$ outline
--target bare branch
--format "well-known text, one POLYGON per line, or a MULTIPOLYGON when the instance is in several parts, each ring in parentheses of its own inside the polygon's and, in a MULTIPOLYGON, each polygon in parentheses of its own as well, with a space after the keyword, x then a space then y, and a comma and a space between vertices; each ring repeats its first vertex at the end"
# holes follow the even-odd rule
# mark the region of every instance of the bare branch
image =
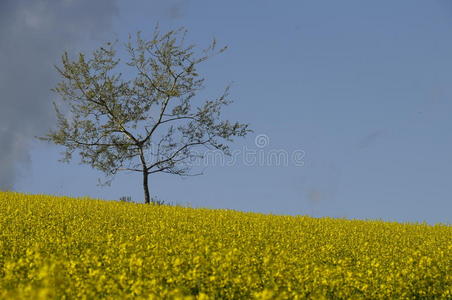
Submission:
POLYGON ((144 171, 140 169, 130 168, 119 168, 116 170, 121 171, 131 171, 142 172, 144 171))
POLYGON ((186 149, 193 146, 199 145, 203 145, 209 142, 209 140, 205 141, 199 142, 194 142, 183 145, 182 147, 177 150, 170 156, 166 159, 159 161, 151 165, 146 169, 149 170, 157 166, 171 161, 180 153, 186 149))

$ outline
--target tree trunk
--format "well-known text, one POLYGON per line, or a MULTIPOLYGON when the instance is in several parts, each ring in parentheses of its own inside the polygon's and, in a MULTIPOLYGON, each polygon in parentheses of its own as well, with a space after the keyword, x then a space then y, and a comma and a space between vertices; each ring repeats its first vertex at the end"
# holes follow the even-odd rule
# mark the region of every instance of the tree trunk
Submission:
POLYGON ((145 204, 150 204, 151 201, 150 196, 148 184, 148 175, 147 171, 143 170, 143 184, 145 200, 145 204))
POLYGON ((143 172, 143 185, 145 200, 145 204, 150 204, 151 200, 150 193, 149 194, 148 177, 149 175, 146 162, 144 155, 144 153, 142 147, 139 148, 140 152, 140 158, 142 165, 143 169, 142 174, 143 172))

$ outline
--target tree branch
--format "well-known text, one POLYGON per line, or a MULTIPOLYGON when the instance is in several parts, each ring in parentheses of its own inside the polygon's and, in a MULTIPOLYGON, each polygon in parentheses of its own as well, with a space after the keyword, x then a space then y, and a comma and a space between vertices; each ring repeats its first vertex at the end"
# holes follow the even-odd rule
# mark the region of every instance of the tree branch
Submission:
POLYGON ((209 138, 209 140, 201 142, 195 142, 186 144, 173 153, 169 158, 157 162, 148 167, 147 170, 149 170, 157 166, 171 161, 182 151, 190 147, 197 145, 203 145, 209 142, 210 140, 209 138))
POLYGON ((189 119, 193 120, 196 119, 192 116, 182 116, 184 117, 179 117, 167 119, 160 122, 160 124, 162 124, 173 121, 185 119, 189 119))
POLYGON ((143 172, 143 170, 131 168, 119 168, 115 170, 120 171, 130 171, 143 172))
MULTIPOLYGON (((142 142, 143 144, 147 142, 160 124, 164 123, 162 120, 166 109, 172 96, 165 93, 167 96, 167 97, 163 105, 157 121, 149 132, 146 137, 142 142)), ((173 85, 171 89, 172 90, 175 88, 177 81, 180 75, 184 73, 182 72, 183 73, 179 73, 174 79, 173 85)))

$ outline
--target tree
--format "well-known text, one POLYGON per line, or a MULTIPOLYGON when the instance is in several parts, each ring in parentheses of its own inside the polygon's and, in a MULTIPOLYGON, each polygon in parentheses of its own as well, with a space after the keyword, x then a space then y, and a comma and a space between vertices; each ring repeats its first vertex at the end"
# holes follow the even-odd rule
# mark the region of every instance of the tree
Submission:
POLYGON ((67 118, 53 101, 56 113, 58 129, 38 139, 65 146, 63 162, 69 162, 75 150, 79 150, 81 162, 106 173, 107 180, 104 184, 109 185, 118 171, 132 171, 142 173, 145 204, 149 204, 151 200, 148 183, 148 175, 161 172, 183 176, 200 175, 193 173, 190 161, 204 157, 202 153, 196 149, 200 147, 219 150, 226 155, 231 153, 228 143, 235 137, 244 136, 251 131, 249 125, 221 119, 221 108, 231 103, 228 92, 229 87, 218 97, 211 100, 207 100, 195 106, 195 97, 198 91, 203 88, 204 79, 197 72, 198 64, 205 61, 213 55, 224 51, 226 47, 216 51, 216 43, 214 39, 210 46, 196 54, 194 45, 185 45, 186 30, 183 28, 162 34, 157 27, 151 40, 144 40, 139 31, 133 39, 130 34, 128 42, 124 44, 128 59, 125 65, 120 64, 116 49, 117 41, 109 43, 95 50, 89 58, 82 53, 72 61, 66 51, 62 57, 62 67, 55 66, 62 79, 53 90, 70 109, 67 118), (127 80, 120 71, 127 67, 127 80))

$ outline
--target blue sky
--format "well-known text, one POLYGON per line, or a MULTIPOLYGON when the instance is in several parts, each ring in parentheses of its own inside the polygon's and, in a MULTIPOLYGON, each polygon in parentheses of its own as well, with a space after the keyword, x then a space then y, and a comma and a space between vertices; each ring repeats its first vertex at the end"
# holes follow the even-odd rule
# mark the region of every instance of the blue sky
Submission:
MULTIPOLYGON (((450 223, 452 219, 452 33, 452 4, 447 1, 349 1, 140 1, 118 1, 101 25, 85 16, 83 32, 69 41, 52 47, 56 62, 63 50, 88 52, 102 42, 117 37, 121 40, 138 30, 150 35, 157 21, 163 31, 184 26, 188 29, 188 40, 202 47, 207 46, 214 36, 221 45, 229 45, 228 51, 206 62, 200 69, 206 78, 206 87, 201 96, 217 96, 231 83, 231 97, 235 102, 224 111, 229 119, 249 122, 255 132, 231 147, 240 154, 246 149, 261 151, 266 155, 273 151, 284 151, 290 155, 295 151, 304 151, 303 166, 296 165, 292 160, 284 166, 248 165, 240 157, 233 166, 206 165, 205 175, 183 179, 176 176, 158 175, 150 177, 151 193, 169 202, 196 207, 223 208, 267 213, 384 220, 406 222, 450 223), (257 135, 266 135, 268 144, 259 149, 254 142, 257 135)), ((96 187, 97 178, 103 178, 103 174, 75 161, 70 164, 59 163, 61 148, 32 140, 31 133, 43 133, 54 125, 51 102, 56 96, 49 93, 49 97, 41 96, 41 119, 36 117, 28 123, 22 142, 30 150, 15 161, 14 169, 17 174, 13 189, 22 192, 116 199, 128 195, 138 202, 143 200, 140 174, 120 173, 109 187, 96 187)), ((88 1, 86 5, 79 7, 80 13, 90 9, 88 1)), ((81 25, 76 20, 71 20, 74 29, 81 25)), ((47 83, 53 83, 55 78, 50 74, 47 83)), ((23 14, 17 14, 17 18, 28 18, 23 14)), ((64 8, 54 14, 64 14, 64 8)), ((101 18, 93 13, 91 18, 101 18)), ((4 30, 1 34, 12 35, 4 30)))

